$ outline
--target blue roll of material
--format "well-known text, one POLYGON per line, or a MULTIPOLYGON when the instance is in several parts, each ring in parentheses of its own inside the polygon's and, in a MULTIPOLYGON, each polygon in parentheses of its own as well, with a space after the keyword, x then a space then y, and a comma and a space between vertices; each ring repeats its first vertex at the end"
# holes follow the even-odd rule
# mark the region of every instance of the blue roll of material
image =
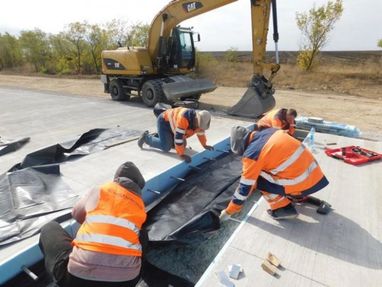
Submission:
POLYGON ((343 136, 354 138, 359 138, 361 134, 360 130, 356 126, 339 123, 327 121, 321 118, 299 116, 301 117, 296 118, 296 128, 299 129, 311 131, 312 127, 318 132, 333 134, 343 136))

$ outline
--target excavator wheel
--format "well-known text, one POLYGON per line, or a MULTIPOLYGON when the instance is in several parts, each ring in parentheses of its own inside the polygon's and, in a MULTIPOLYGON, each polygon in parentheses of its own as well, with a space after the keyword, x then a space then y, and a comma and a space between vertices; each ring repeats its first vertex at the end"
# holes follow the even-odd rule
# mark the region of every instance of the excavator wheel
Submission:
POLYGON ((120 80, 116 79, 115 79, 110 82, 110 84, 109 89, 112 100, 117 101, 126 101, 130 99, 130 97, 124 89, 122 84, 120 80))
POLYGON ((156 103, 160 102, 163 98, 164 100, 164 95, 160 80, 148 80, 143 84, 141 92, 142 99, 145 105, 149 107, 154 107, 156 103))

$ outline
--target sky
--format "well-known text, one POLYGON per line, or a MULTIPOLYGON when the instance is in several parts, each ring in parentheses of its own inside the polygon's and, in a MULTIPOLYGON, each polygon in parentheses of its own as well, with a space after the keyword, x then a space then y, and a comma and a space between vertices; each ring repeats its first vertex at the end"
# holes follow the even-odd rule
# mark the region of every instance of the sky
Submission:
MULTIPOLYGON (((46 32, 55 33, 63 30, 68 23, 78 21, 87 21, 91 23, 105 23, 115 18, 125 20, 132 24, 137 22, 150 23, 153 18, 170 0, 115 0, 111 1, 99 0, 67 0, 63 1, 41 0, 20 0, 6 1, 2 0, 0 11, 0 33, 5 31, 15 34, 22 30, 27 30, 38 28, 46 32)), ((181 26, 188 27, 193 26, 195 31, 200 32, 202 41, 196 45, 201 51, 223 51, 233 47, 239 50, 251 50, 251 35, 250 0, 238 0, 238 1, 223 7, 183 22, 181 26)), ((377 40, 382 38, 381 18, 382 10, 382 0, 344 0, 344 13, 341 19, 336 25, 335 30, 331 32, 328 44, 324 50, 377 50, 377 40)), ((315 5, 323 5, 327 0, 280 0, 278 4, 279 27, 280 37, 279 46, 280 50, 298 50, 301 37, 296 25, 295 16, 297 11, 302 12, 308 10, 315 5)), ((268 49, 273 51, 272 32, 271 27, 268 39, 268 49)))

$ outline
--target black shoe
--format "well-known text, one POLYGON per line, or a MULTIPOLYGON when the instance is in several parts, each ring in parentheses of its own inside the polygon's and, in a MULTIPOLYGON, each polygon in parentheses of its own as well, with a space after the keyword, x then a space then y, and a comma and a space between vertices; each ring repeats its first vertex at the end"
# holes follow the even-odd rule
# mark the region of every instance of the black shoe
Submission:
POLYGON ((298 215, 298 213, 293 205, 291 203, 286 206, 278 209, 272 210, 267 210, 270 216, 275 219, 277 220, 286 219, 292 219, 297 217, 298 215))
POLYGON ((139 147, 142 149, 143 145, 145 142, 146 138, 149 133, 149 131, 145 131, 140 137, 138 140, 138 142, 137 142, 139 147))

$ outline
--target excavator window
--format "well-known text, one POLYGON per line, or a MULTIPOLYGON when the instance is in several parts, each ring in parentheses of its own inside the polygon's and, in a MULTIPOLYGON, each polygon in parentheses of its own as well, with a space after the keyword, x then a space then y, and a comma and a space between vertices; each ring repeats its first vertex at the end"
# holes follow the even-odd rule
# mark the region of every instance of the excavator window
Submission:
POLYGON ((180 32, 180 45, 183 53, 192 53, 193 49, 192 39, 190 33, 186 32, 180 32))
POLYGON ((172 53, 173 57, 172 62, 179 68, 192 68, 195 63, 195 50, 193 36, 193 32, 190 30, 176 29, 173 34, 174 44, 172 48, 172 53))

